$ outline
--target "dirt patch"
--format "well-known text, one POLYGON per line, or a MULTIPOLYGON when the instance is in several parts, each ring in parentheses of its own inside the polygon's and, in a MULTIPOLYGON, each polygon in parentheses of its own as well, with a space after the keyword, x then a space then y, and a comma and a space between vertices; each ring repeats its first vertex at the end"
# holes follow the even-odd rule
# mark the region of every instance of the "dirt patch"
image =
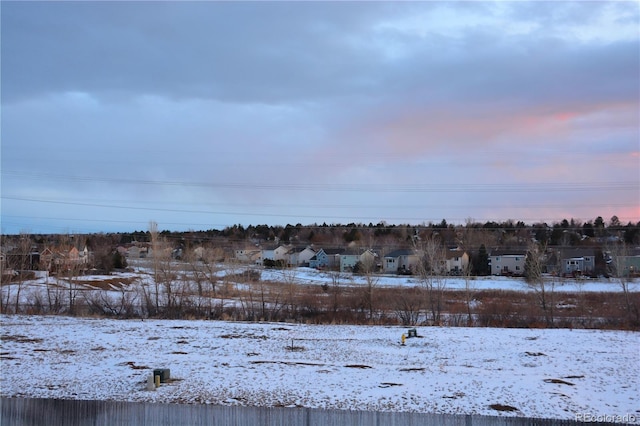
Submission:
POLYGON ((346 368, 350 368, 365 369, 369 369, 373 368, 371 366, 356 364, 351 364, 349 365, 345 365, 346 368))
POLYGON ((312 366, 324 366, 324 364, 317 363, 301 362, 279 361, 267 361, 261 360, 259 361, 252 361, 249 363, 254 364, 276 364, 291 365, 312 366))
POLYGON ((526 355, 531 356, 537 357, 540 356, 545 356, 547 355, 541 352, 527 352, 529 351, 525 352, 526 355))
POLYGON ((506 412, 511 412, 518 411, 520 410, 515 407, 511 406, 502 404, 491 404, 489 407, 492 409, 499 411, 506 412))
POLYGON ((300 352, 305 351, 305 347, 299 346, 294 346, 290 345, 285 347, 285 350, 293 352, 300 352))
POLYGON ((571 386, 575 386, 576 385, 572 383, 561 379, 544 379, 544 382, 547 383, 562 384, 571 386))
POLYGON ((384 382, 379 385, 380 388, 387 388, 392 387, 403 386, 402 384, 396 383, 384 382))
POLYGON ((124 362, 116 365, 123 366, 128 366, 133 369, 136 370, 149 369, 149 367, 148 366, 140 365, 136 365, 135 362, 131 361, 127 362, 124 362))
POLYGON ((27 336, 19 335, 5 335, 0 338, 1 341, 11 341, 19 343, 39 343, 43 342, 44 339, 38 338, 28 338, 27 336))
POLYGON ((156 340, 160 340, 161 338, 158 336, 154 336, 150 337, 146 340, 152 341, 156 340))
POLYGON ((126 286, 128 286, 138 279, 134 277, 119 277, 117 278, 109 278, 98 280, 75 280, 75 283, 86 287, 90 287, 96 289, 106 290, 121 289, 126 286))
POLYGON ((219 336, 220 338, 229 339, 237 339, 246 338, 253 339, 266 340, 268 336, 260 335, 255 335, 247 334, 249 335, 231 334, 227 334, 219 336))
POLYGON ((585 377, 584 375, 572 375, 563 377, 565 379, 581 379, 585 377))
POLYGON ((424 371, 425 371, 425 368, 423 367, 416 367, 412 368, 403 368, 398 371, 407 372, 424 371))
POLYGON ((179 351, 173 351, 175 352, 171 352, 171 354, 181 355, 185 355, 189 354, 187 352, 179 351))
POLYGON ((448 399, 457 399, 466 396, 466 394, 462 392, 455 392, 455 393, 451 395, 447 395, 443 396, 443 398, 448 399))

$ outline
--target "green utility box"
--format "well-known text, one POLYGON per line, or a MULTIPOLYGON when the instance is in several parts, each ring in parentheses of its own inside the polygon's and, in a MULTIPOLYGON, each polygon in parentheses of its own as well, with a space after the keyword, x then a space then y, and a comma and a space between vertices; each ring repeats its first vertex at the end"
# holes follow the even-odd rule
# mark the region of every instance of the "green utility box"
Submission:
POLYGON ((160 381, 161 383, 165 383, 169 381, 170 377, 170 369, 154 369, 153 373, 154 377, 154 381, 156 376, 160 376, 160 381))
POLYGON ((417 329, 413 328, 415 329, 409 329, 407 333, 407 337, 409 338, 414 337, 418 337, 417 333, 417 329))

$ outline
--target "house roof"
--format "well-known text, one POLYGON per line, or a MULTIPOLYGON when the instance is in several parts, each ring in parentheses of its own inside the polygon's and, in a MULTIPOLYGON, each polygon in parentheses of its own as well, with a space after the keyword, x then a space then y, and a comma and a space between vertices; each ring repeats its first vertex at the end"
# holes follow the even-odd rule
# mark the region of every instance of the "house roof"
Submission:
POLYGON ((328 255, 337 255, 341 254, 345 252, 345 249, 343 248, 335 248, 325 249, 323 248, 324 253, 328 255))
POLYGON ((356 256, 360 256, 368 252, 370 254, 377 257, 377 253, 376 253, 370 249, 358 249, 350 248, 341 253, 341 255, 356 256))
POLYGON ((446 258, 449 259, 455 258, 458 257, 463 257, 466 252, 462 250, 451 250, 446 252, 446 258))
POLYGON ((595 257, 595 250, 590 248, 570 248, 562 250, 561 254, 561 258, 565 259, 570 258, 591 257, 595 257))
POLYGON ((396 258, 402 256, 418 255, 415 249, 399 249, 391 252, 384 256, 386 258, 396 258))
POLYGON ((497 249, 492 251, 491 251, 490 255, 491 257, 500 256, 525 256, 528 250, 524 249, 497 249))
POLYGON ((304 247, 297 247, 290 250, 290 253, 300 253, 308 249, 315 253, 317 251, 311 247, 306 246, 304 247))

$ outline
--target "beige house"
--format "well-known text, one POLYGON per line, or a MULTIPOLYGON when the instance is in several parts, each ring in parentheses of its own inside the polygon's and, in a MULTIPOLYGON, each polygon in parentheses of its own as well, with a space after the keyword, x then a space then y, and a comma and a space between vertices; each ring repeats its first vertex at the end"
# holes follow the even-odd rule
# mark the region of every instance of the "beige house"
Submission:
POLYGON ((386 273, 411 273, 415 271, 420 262, 420 255, 415 249, 400 249, 391 252, 384 256, 382 269, 386 273))
POLYGON ((261 264, 263 257, 262 250, 254 246, 249 246, 251 247, 247 247, 235 250, 235 259, 241 263, 261 264))
POLYGON ((74 246, 60 246, 53 248, 45 248, 40 255, 40 264, 42 269, 52 271, 67 271, 76 268, 84 268, 89 262, 89 250, 85 247, 81 252, 74 246))
POLYGON ((451 250, 446 253, 446 267, 447 273, 457 275, 462 273, 468 268, 469 262, 469 255, 465 251, 459 250, 451 250))

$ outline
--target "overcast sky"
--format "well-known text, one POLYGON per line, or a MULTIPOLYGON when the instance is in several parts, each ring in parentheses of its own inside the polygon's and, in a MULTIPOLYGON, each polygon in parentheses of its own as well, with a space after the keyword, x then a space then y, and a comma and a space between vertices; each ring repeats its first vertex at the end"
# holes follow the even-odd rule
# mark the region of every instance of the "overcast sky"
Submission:
POLYGON ((178 230, 219 228, 235 224, 410 223, 521 220, 527 223, 618 216, 623 223, 640 221, 640 2, 160 2, 1 2, 2 232, 69 233, 146 230, 152 220, 162 229, 178 230))

